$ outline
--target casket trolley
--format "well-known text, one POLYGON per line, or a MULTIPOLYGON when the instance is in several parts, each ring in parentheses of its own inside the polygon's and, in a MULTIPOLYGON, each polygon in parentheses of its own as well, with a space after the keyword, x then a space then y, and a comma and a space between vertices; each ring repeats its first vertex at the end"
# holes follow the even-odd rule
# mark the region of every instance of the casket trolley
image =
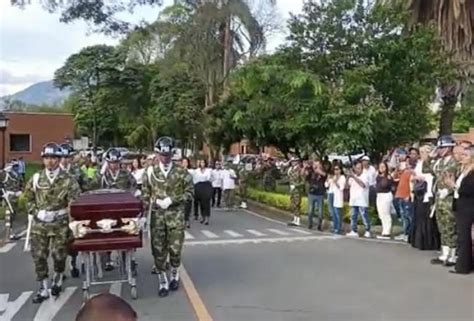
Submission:
POLYGON ((92 285, 119 283, 129 283, 131 296, 133 300, 137 298, 136 278, 134 272, 135 268, 132 262, 135 250, 142 247, 142 236, 141 223, 142 203, 128 191, 110 190, 98 190, 82 194, 70 207, 71 219, 70 227, 73 232, 74 238, 72 246, 72 250, 80 253, 84 262, 83 267, 83 296, 86 301, 89 297, 89 290, 92 285), (116 263, 120 276, 118 280, 103 281, 101 254, 110 251, 118 252, 116 263))

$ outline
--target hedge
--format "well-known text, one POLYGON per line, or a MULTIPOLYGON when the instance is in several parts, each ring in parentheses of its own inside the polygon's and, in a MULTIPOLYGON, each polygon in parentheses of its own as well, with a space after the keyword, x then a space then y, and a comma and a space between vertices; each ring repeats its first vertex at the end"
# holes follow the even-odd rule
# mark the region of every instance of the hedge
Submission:
MULTIPOLYGON (((248 191, 248 198, 261 203, 289 212, 291 210, 290 205, 290 196, 286 194, 277 193, 264 191, 249 186, 248 191)), ((369 216, 372 224, 380 224, 379 219, 375 209, 371 206, 369 209, 369 216)), ((346 202, 343 209, 343 221, 349 224, 350 220, 350 208, 346 202)), ((308 209, 308 201, 306 195, 302 200, 300 210, 301 215, 307 215, 308 209)), ((328 207, 327 202, 324 202, 324 206, 323 213, 325 219, 329 220, 331 219, 328 207)))

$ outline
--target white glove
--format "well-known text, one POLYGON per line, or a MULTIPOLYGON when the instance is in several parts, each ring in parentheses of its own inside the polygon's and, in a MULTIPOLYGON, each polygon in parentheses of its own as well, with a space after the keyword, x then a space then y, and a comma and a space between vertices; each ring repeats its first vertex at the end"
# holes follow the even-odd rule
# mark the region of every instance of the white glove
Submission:
POLYGON ((290 191, 293 191, 295 189, 295 185, 290 185, 290 191))
POLYGON ((19 191, 15 193, 16 198, 17 197, 20 197, 22 195, 22 191, 19 191))
POLYGON ((438 194, 440 198, 440 199, 444 199, 448 196, 449 192, 449 190, 447 189, 443 189, 439 190, 438 194))
POLYGON ((156 204, 161 208, 163 209, 167 209, 172 203, 171 199, 168 197, 164 199, 163 200, 159 199, 156 200, 156 204))
POLYGON ((134 194, 135 197, 137 197, 141 196, 142 192, 141 194, 141 190, 137 189, 134 194))

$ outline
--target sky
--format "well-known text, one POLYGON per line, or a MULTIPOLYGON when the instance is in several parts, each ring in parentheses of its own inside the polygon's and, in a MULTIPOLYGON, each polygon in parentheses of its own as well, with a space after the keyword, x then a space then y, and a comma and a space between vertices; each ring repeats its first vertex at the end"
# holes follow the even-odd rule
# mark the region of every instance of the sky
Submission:
MULTIPOLYGON (((78 21, 67 24, 59 22, 59 14, 45 11, 33 0, 31 5, 23 9, 10 6, 10 0, 0 0, 0 96, 13 94, 39 81, 51 80, 56 69, 60 68, 69 56, 79 51, 82 47, 100 44, 115 45, 120 39, 91 32, 86 22, 78 21)), ((304 0, 277 0, 278 17, 283 27, 282 31, 268 38, 268 50, 274 49, 284 41, 286 21, 291 13, 299 13, 304 0)), ((137 23, 143 20, 150 22, 155 20, 159 12, 160 8, 140 7, 131 14, 122 14, 123 19, 133 23, 137 23)), ((165 5, 171 3, 171 0, 164 0, 165 5)))

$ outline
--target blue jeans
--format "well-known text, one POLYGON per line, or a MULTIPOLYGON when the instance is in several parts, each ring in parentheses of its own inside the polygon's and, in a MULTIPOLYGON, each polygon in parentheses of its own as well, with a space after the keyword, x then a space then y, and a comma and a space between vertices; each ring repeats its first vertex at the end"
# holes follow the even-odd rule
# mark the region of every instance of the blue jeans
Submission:
POLYGON ((413 223, 413 208, 412 203, 411 201, 407 201, 399 198, 398 201, 399 210, 402 221, 404 235, 410 235, 413 223))
POLYGON ((318 227, 322 226, 323 214, 324 195, 318 195, 308 194, 308 216, 309 226, 312 227, 313 225, 313 218, 315 210, 319 211, 318 212, 318 227))
POLYGON ((366 207, 360 207, 354 206, 356 207, 351 207, 351 227, 353 232, 357 232, 358 228, 358 218, 359 212, 360 212, 366 232, 369 231, 371 227, 368 212, 368 208, 366 207))
POLYGON ((400 199, 394 197, 393 199, 393 203, 395 210, 397 218, 400 218, 401 217, 400 213, 399 202, 400 204, 400 199))
POLYGON ((333 232, 338 233, 339 233, 341 229, 340 214, 340 210, 339 208, 335 208, 333 204, 334 202, 334 194, 332 193, 328 193, 327 196, 328 206, 329 212, 332 218, 333 226, 333 232))

